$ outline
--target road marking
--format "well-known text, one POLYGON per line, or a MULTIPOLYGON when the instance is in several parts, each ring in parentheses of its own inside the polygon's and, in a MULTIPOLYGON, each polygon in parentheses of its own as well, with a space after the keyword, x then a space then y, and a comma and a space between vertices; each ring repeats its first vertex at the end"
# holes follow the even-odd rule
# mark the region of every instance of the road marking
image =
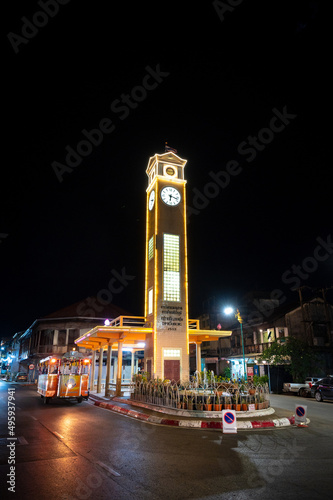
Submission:
POLYGON ((120 474, 109 467, 105 464, 99 461, 95 462, 102 468, 111 474, 115 476, 120 477, 120 474))
POLYGON ((15 440, 16 442, 16 444, 23 445, 27 445, 28 443, 24 437, 22 436, 18 436, 20 437, 14 437, 0 438, 0 446, 7 446, 8 444, 8 440, 12 441, 15 440))
POLYGON ((28 445, 28 443, 26 439, 22 436, 18 437, 19 444, 24 445, 28 445))
POLYGON ((55 431, 51 431, 54 435, 60 439, 64 439, 64 436, 63 436, 55 431))

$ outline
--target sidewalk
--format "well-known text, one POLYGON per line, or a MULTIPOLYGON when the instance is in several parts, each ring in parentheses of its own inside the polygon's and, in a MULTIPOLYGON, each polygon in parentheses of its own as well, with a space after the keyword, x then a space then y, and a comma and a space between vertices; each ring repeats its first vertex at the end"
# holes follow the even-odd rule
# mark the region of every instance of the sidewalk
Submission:
MULTIPOLYGON (((222 430, 222 418, 221 413, 213 412, 181 410, 133 401, 126 397, 120 397, 106 398, 103 394, 91 393, 89 398, 95 405, 122 415, 130 417, 153 424, 173 426, 174 427, 222 430)), ((273 429, 295 425, 295 416, 288 410, 269 408, 264 410, 258 410, 250 412, 236 412, 237 430, 245 430, 265 428, 273 429)), ((307 419, 307 425, 311 422, 307 419)))

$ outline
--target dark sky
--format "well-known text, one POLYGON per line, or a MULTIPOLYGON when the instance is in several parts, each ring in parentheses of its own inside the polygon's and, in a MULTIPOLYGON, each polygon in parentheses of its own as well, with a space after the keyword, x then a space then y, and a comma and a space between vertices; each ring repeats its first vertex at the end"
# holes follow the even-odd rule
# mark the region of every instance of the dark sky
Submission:
POLYGON ((203 301, 214 295, 219 303, 236 302, 249 290, 280 290, 287 298, 297 298, 291 288, 297 281, 292 265, 301 266, 301 286, 328 286, 332 284, 332 174, 329 136, 331 89, 331 41, 327 30, 328 2, 318 1, 224 1, 230 9, 216 8, 216 2, 122 2, 120 7, 112 2, 90 2, 71 0, 45 15, 37 1, 17 1, 3 7, 7 9, 3 34, 3 128, 0 236, 1 310, 0 337, 27 328, 35 319, 106 289, 114 272, 131 277, 124 289, 113 297, 113 302, 135 314, 143 315, 146 167, 150 156, 164 152, 165 140, 187 161, 188 205, 192 208, 188 228, 190 304, 191 317, 201 314, 203 301), (113 126, 71 172, 63 172, 60 183, 51 164, 56 162, 66 165, 66 147, 77 148, 85 133, 109 123, 113 126), (220 179, 232 160, 237 172, 220 190, 210 184, 215 173, 220 179), (319 238, 327 244, 320 251, 321 261, 314 257, 319 238), (272 118, 283 113, 285 122, 272 118), (146 76, 155 71, 161 76, 146 76), (119 103, 131 94, 130 101, 119 103))

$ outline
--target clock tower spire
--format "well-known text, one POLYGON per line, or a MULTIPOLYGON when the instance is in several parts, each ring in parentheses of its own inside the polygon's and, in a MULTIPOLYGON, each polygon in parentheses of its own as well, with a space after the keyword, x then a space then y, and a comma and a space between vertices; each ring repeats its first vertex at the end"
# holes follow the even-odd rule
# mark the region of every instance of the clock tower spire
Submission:
POLYGON ((145 370, 154 378, 185 380, 189 379, 188 297, 187 241, 186 226, 186 181, 184 177, 184 170, 187 160, 182 159, 173 152, 169 151, 163 154, 156 154, 150 158, 146 172, 148 177, 146 220, 146 257, 145 280, 145 316, 147 323, 151 324, 153 329, 152 336, 146 341, 145 354, 145 370))

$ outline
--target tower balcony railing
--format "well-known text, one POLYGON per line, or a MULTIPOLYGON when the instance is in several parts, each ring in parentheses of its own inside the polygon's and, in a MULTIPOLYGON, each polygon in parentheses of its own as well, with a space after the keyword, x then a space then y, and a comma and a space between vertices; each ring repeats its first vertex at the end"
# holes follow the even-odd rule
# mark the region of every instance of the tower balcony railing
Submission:
POLYGON ((199 330, 200 328, 199 323, 199 319, 189 319, 188 322, 188 329, 195 330, 199 330))
POLYGON ((150 326, 147 322, 145 317, 139 316, 119 316, 110 322, 110 326, 115 327, 148 327, 150 326))

